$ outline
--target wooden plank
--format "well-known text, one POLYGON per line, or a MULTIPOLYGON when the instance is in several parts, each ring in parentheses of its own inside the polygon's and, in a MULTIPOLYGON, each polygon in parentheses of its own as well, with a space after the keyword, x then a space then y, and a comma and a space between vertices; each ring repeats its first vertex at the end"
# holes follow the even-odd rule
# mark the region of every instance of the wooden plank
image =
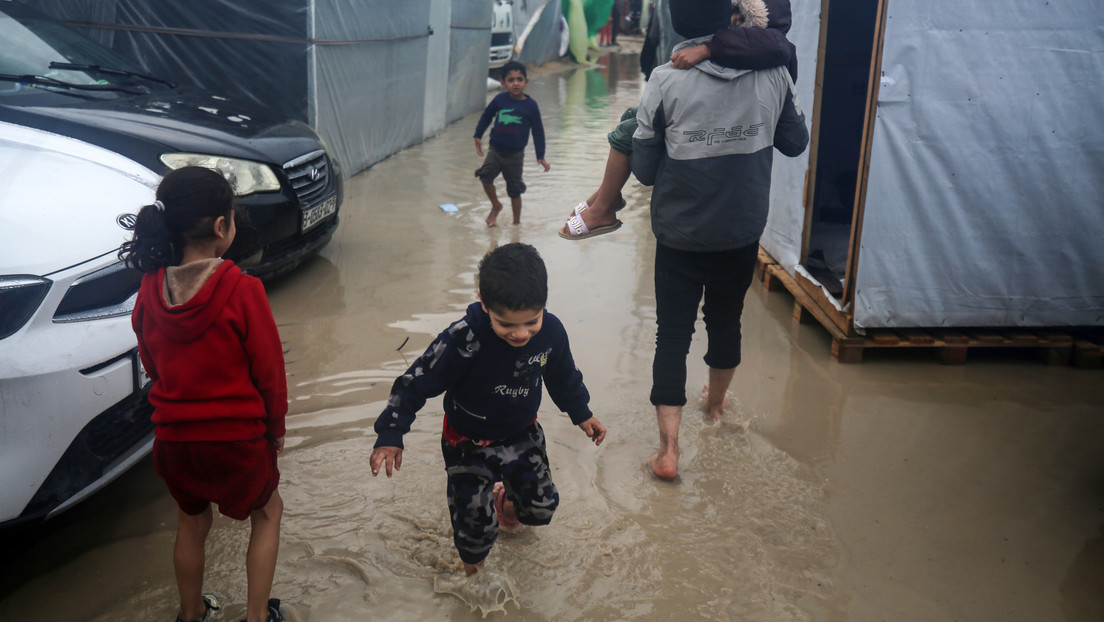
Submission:
POLYGON ((900 331, 903 337, 911 344, 928 345, 933 345, 935 341, 934 337, 929 333, 921 329, 909 328, 900 331))
POLYGON ((779 291, 786 288, 780 277, 780 273, 785 273, 784 269, 776 264, 764 267, 764 276, 762 280, 765 289, 770 292, 779 291))
POLYGON ((1084 338, 1074 339, 1071 360, 1072 365, 1078 368, 1085 369, 1092 369, 1104 367, 1104 346, 1084 338))
POLYGON ((821 287, 802 275, 791 276, 760 247, 759 263, 770 281, 787 290, 794 299, 793 319, 795 323, 818 322, 829 334, 832 340, 831 355, 839 362, 849 364, 860 363, 866 348, 900 349, 909 348, 934 348, 944 364, 963 364, 970 349, 980 347, 1002 347, 1037 348, 1044 362, 1058 365, 1073 364, 1079 367, 1092 368, 1104 367, 1104 328, 1073 329, 1004 327, 1000 328, 965 328, 922 327, 869 329, 864 338, 853 331, 853 317, 832 307, 821 287))
POLYGON ((1023 345, 1034 344, 1038 344, 1040 340, 1037 334, 1030 331, 1013 329, 1011 330, 1003 331, 1006 338, 1015 343, 1023 345))
POLYGON ((858 169, 847 260, 844 277, 844 291, 841 297, 842 304, 854 306, 855 287, 854 283, 859 259, 864 221, 872 146, 877 116, 887 15, 888 0, 877 0, 877 10, 871 54, 871 62, 868 73, 867 97, 864 118, 862 143, 859 156, 858 169))
POLYGON ((867 336, 870 339, 876 344, 886 346, 900 344, 901 339, 897 334, 891 331, 878 329, 880 330, 869 330, 867 336))
POLYGON ((982 330, 980 331, 972 330, 966 333, 971 339, 981 345, 985 345, 992 346, 1002 344, 1006 341, 1005 337, 995 332, 982 330))
POLYGON ((1041 348, 1040 353, 1043 360, 1047 365, 1065 366, 1069 364, 1072 359, 1073 353, 1073 346, 1072 341, 1067 345, 1063 345, 1041 348))
POLYGON ((1063 345, 1072 345, 1073 341, 1073 336, 1068 333, 1063 333, 1045 331, 1039 334, 1040 338, 1049 343, 1056 346, 1063 345))
POLYGON ((959 365, 964 364, 966 359, 969 347, 965 346, 950 346, 939 348, 939 356, 942 363, 949 365, 959 365))
POLYGON ((943 329, 935 332, 937 338, 948 344, 967 344, 970 342, 970 338, 964 334, 956 331, 943 329))
POLYGON ((853 329, 852 318, 850 314, 846 314, 837 310, 819 284, 807 278, 802 273, 797 273, 793 278, 810 301, 806 306, 814 306, 818 307, 823 317, 835 325, 840 332, 848 337, 857 337, 853 329))
POLYGON ((862 356, 863 352, 862 341, 857 339, 838 338, 833 340, 831 350, 833 358, 843 364, 858 364, 862 362, 862 356))

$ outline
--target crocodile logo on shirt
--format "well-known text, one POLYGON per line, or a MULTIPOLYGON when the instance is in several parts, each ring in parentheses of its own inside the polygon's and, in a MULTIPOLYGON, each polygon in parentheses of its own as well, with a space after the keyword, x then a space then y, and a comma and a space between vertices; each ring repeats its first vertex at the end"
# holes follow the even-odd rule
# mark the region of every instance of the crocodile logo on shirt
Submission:
POLYGON ((498 118, 498 123, 503 125, 522 124, 522 117, 518 115, 512 114, 515 109, 503 109, 499 111, 498 118))

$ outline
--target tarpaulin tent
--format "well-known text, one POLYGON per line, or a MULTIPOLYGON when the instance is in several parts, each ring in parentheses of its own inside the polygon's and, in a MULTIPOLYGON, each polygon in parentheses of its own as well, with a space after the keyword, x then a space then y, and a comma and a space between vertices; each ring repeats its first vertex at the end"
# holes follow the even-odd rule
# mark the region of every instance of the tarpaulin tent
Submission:
POLYGON ((952 3, 913 3, 884 0, 793 0, 793 39, 800 59, 799 97, 811 122, 812 141, 806 157, 775 159, 771 213, 761 246, 801 284, 836 328, 850 335, 881 327, 1023 327, 1104 325, 1104 110, 1091 102, 1104 84, 1104 17, 1098 0, 1045 3, 1011 0, 994 12, 992 3, 968 0, 952 3))
POLYGON ((139 62, 148 71, 182 83, 193 84, 230 97, 257 101, 317 128, 348 173, 354 173, 443 129, 448 123, 485 106, 492 5, 483 0, 332 0, 194 0, 185 3, 148 0, 29 0, 37 9, 82 28, 89 36, 139 62))
POLYGON ((515 59, 521 62, 539 65, 560 56, 559 50, 561 41, 561 17, 559 0, 514 0, 513 7, 515 33, 515 59))

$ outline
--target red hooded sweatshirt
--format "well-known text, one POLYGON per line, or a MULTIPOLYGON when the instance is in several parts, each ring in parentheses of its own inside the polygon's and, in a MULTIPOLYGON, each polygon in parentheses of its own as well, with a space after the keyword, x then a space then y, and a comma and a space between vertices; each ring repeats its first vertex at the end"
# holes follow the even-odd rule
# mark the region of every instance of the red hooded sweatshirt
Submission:
POLYGON ((166 441, 225 441, 284 436, 287 393, 282 345, 264 289, 259 279, 246 275, 231 261, 210 260, 170 268, 166 285, 166 269, 144 275, 132 316, 132 325, 137 335, 140 357, 153 383, 149 394, 158 439, 166 441))

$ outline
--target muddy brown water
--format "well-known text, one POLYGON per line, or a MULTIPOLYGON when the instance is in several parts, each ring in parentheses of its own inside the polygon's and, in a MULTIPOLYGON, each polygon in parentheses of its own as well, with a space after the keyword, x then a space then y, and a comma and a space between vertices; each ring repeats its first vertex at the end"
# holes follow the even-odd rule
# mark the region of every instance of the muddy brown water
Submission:
MULTIPOLYGON (((541 105, 548 134, 549 174, 527 161, 523 223, 487 229, 482 222, 489 207, 472 172, 479 163, 471 139, 477 113, 349 180, 340 231, 321 256, 268 290, 286 347, 291 401, 281 490, 287 505, 273 595, 283 599, 291 621, 480 620, 481 612, 433 585, 459 577, 448 526, 439 443, 441 400, 430 401, 408 436, 403 469, 392 479, 370 477, 368 459, 374 438, 371 427, 395 378, 473 298, 475 264, 495 244, 520 240, 537 246, 550 266, 550 309, 562 319, 609 438, 597 449, 547 399, 541 414, 562 502, 552 525, 500 538, 487 563, 517 589, 517 601, 486 619, 616 621, 621 620, 1028 621, 1104 619, 1104 397, 1101 371, 1044 366, 1029 353, 978 351, 964 366, 941 366, 930 353, 869 353, 861 366, 835 364, 822 328, 791 323, 792 298, 752 285, 744 315, 744 358, 732 386, 729 418, 713 425, 688 406, 682 426, 681 478, 674 484, 655 481, 643 463, 658 442, 653 408, 648 403, 655 312, 651 272, 654 244, 648 224, 648 190, 631 181, 621 231, 592 240, 572 243, 555 236, 570 208, 598 185, 607 149, 605 134, 642 90, 633 55, 612 55, 597 69, 568 69, 536 76, 528 89, 541 105)), ((177 603, 171 563, 176 508, 146 460, 92 500, 8 546, 0 591, 0 620, 72 621, 171 620, 177 603)), ((238 620, 244 611, 246 525, 218 517, 209 541, 206 589, 222 594, 226 607, 217 619, 238 620)), ((700 325, 690 354, 690 395, 706 380, 700 325)))

